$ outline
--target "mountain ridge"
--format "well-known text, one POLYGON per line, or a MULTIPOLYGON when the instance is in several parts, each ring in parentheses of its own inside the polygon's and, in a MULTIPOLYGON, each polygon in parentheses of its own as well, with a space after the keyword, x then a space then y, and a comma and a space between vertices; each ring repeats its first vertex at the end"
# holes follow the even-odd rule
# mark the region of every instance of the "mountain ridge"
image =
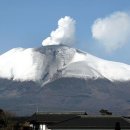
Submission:
POLYGON ((125 64, 111 61, 104 60, 100 58, 94 56, 88 53, 82 52, 81 50, 75 49, 74 48, 62 45, 49 45, 51 46, 46 46, 38 48, 30 48, 26 49, 22 48, 16 48, 9 51, 0 56, 0 77, 10 79, 24 81, 37 81, 41 83, 41 84, 45 84, 51 81, 51 79, 56 79, 55 76, 60 77, 71 77, 92 78, 107 78, 108 80, 115 81, 125 81, 130 80, 130 65, 125 64))

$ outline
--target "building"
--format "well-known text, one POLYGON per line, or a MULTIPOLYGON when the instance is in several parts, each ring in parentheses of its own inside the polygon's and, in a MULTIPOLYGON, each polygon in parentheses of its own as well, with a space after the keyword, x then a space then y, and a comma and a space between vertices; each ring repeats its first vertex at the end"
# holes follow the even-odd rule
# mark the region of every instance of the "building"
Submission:
POLYGON ((49 130, 47 129, 56 130, 64 130, 69 129, 69 130, 73 129, 78 130, 82 129, 83 130, 130 130, 130 120, 127 118, 126 118, 119 116, 106 115, 100 116, 91 116, 86 114, 88 113, 84 112, 78 112, 60 113, 42 113, 38 112, 38 113, 33 114, 31 118, 30 119, 30 123, 32 127, 33 130, 49 130))

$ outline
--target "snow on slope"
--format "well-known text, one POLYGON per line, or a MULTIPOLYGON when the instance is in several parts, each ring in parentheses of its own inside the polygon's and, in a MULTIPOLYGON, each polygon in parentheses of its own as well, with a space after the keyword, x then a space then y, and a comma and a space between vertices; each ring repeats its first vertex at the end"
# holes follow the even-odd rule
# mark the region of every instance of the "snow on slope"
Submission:
POLYGON ((94 56, 87 53, 85 53, 81 51, 78 50, 78 51, 75 55, 72 62, 78 62, 78 59, 77 58, 81 57, 80 61, 84 61, 86 64, 105 78, 109 79, 109 80, 113 81, 117 80, 118 81, 125 81, 130 80, 130 65, 129 65, 122 63, 110 61, 104 60, 100 58, 94 56))
POLYGON ((118 80, 119 81, 123 81, 130 80, 130 66, 122 63, 120 63, 109 61, 104 60, 96 57, 84 52, 66 46, 60 45, 55 45, 53 46, 48 46, 37 48, 30 48, 26 49, 20 48, 16 48, 9 51, 0 56, 0 78, 4 78, 23 81, 27 81, 30 80, 45 83, 60 77, 71 77, 90 78, 106 78, 112 81, 118 80))
POLYGON ((88 57, 86 61, 89 65, 90 66, 93 68, 94 68, 103 76, 108 79, 112 81, 116 80, 121 81, 125 81, 130 80, 130 65, 129 65, 122 63, 109 61, 98 58, 88 54, 87 57, 88 57))
MULTIPOLYGON (((46 61, 46 57, 40 53, 39 52, 35 52, 34 49, 31 48, 27 49, 19 48, 15 48, 0 56, 0 77, 3 78, 11 79, 16 80, 22 80, 20 81, 29 80, 39 80, 39 78, 41 77, 43 70, 44 72, 43 60, 46 61)), ((45 61, 44 65, 46 63, 45 61)))

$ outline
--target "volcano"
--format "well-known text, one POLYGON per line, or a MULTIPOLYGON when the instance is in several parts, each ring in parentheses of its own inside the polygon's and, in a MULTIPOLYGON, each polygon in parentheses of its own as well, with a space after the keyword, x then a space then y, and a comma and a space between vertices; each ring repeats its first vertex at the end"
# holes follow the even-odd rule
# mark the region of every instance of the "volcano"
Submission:
POLYGON ((51 45, 49 46, 44 46, 37 48, 15 48, 1 55, 0 56, 0 107, 4 108, 11 111, 15 112, 20 115, 25 115, 30 114, 34 112, 38 109, 40 111, 85 111, 89 113, 97 113, 101 109, 107 109, 111 111, 116 114, 129 115, 130 103, 130 65, 125 64, 106 60, 96 57, 90 54, 74 48, 63 45, 51 45))

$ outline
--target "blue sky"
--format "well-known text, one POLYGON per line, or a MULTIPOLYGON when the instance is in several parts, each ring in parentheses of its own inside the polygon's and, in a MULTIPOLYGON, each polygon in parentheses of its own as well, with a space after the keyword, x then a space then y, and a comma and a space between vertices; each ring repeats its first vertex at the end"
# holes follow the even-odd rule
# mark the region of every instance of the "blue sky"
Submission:
POLYGON ((42 45, 42 41, 49 36, 51 31, 57 29, 57 21, 61 18, 65 16, 69 16, 76 20, 76 43, 72 46, 82 50, 90 53, 96 56, 109 60, 117 61, 126 63, 130 65, 130 45, 128 40, 126 41, 127 43, 118 48, 113 51, 109 52, 98 42, 103 39, 97 39, 95 40, 92 36, 92 26, 95 20, 99 18, 104 18, 108 17, 114 13, 118 11, 127 13, 129 16, 130 8, 130 0, 20 0, 0 0, 0 54, 1 54, 15 47, 22 47, 26 48, 31 47, 38 47, 42 45))

